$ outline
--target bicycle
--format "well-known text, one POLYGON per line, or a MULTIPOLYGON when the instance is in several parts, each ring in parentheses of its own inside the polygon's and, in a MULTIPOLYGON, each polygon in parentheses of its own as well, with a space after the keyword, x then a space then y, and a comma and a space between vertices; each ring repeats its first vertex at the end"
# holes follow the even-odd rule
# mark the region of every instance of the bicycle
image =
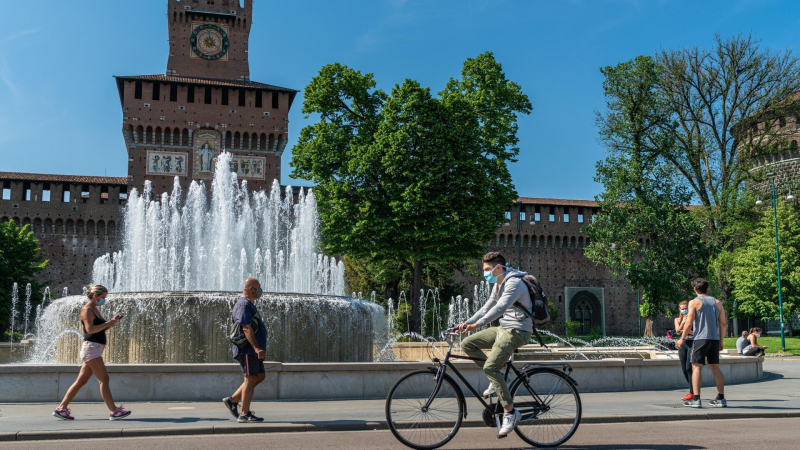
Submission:
MULTIPOLYGON (((476 358, 452 354, 456 334, 452 328, 442 334, 449 343, 449 348, 443 362, 435 357, 431 360, 436 366, 411 372, 403 376, 392 386, 387 397, 385 410, 388 426, 396 438, 406 446, 417 449, 435 449, 447 443, 455 436, 467 414, 466 400, 460 387, 446 371, 449 367, 483 406, 482 419, 487 426, 501 428, 503 408, 499 402, 493 404, 491 395, 488 404, 452 363, 451 359, 484 361, 476 358)), ((527 363, 519 369, 513 366, 513 354, 506 364, 504 377, 508 383, 510 372, 516 376, 509 386, 515 408, 521 412, 521 418, 515 429, 518 436, 529 445, 541 447, 555 447, 569 440, 577 429, 581 419, 581 402, 576 383, 570 376, 572 369, 567 363, 545 364, 527 363)))

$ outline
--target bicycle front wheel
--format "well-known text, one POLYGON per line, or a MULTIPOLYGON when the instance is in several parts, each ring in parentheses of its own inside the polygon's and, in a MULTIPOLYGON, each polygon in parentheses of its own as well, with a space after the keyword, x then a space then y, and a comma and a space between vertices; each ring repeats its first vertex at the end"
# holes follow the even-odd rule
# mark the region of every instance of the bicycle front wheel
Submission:
POLYGON ((554 447, 565 443, 576 431, 580 422, 582 409, 580 398, 574 383, 563 372, 548 368, 535 368, 524 373, 528 376, 515 380, 515 386, 512 386, 512 395, 515 408, 520 411, 522 416, 514 431, 528 444, 539 447, 554 447))
POLYGON ((432 449, 440 447, 452 439, 460 427, 463 415, 463 405, 454 381, 449 376, 444 376, 438 389, 434 370, 419 370, 405 375, 396 382, 388 394, 385 409, 387 422, 391 431, 398 440, 409 447, 417 449, 432 449), (432 396, 429 406, 424 407, 432 396))

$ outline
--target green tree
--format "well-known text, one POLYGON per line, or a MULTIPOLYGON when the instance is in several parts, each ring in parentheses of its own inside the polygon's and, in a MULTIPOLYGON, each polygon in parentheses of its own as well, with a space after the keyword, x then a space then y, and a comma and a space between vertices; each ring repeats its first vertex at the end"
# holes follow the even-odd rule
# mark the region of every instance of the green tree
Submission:
POLYGON ((412 330, 419 331, 420 317, 418 305, 426 265, 456 264, 480 256, 502 221, 502 214, 517 196, 506 165, 518 155, 516 115, 530 112, 530 103, 518 85, 508 80, 490 52, 464 62, 460 80, 451 79, 437 98, 415 81, 407 80, 393 88, 390 94, 378 90, 371 74, 363 74, 340 64, 326 65, 305 89, 304 114, 320 116, 318 122, 304 128, 293 151, 293 176, 314 181, 323 228, 322 241, 327 251, 379 264, 398 264, 410 274, 410 298, 412 305, 412 330))
MULTIPOLYGON (((20 290, 20 297, 24 297, 26 283, 30 283, 32 287, 32 303, 38 303, 41 299, 41 292, 50 282, 39 283, 35 278, 38 273, 45 269, 48 262, 40 251, 39 243, 27 224, 20 229, 13 220, 0 224, 0 329, 6 329, 11 325, 12 287, 16 281, 20 290)), ((20 301, 17 308, 18 317, 22 318, 22 302, 20 301)))
MULTIPOLYGON (((731 273, 734 284, 733 296, 738 305, 737 312, 742 316, 768 320, 779 320, 779 315, 774 218, 772 208, 768 208, 748 241, 734 253, 731 273)), ((784 318, 788 319, 794 313, 800 311, 800 303, 798 299, 800 292, 800 215, 795 207, 780 202, 777 209, 778 233, 780 243, 781 273, 781 289, 784 312, 784 318)))
POLYGON ((729 255, 741 244, 755 220, 751 217, 752 205, 744 190, 746 181, 760 175, 750 170, 758 157, 780 152, 785 149, 794 131, 783 122, 787 116, 799 115, 800 103, 794 94, 800 89, 800 61, 789 51, 771 51, 760 46, 759 41, 751 36, 738 35, 726 40, 717 35, 711 48, 688 47, 677 50, 663 50, 655 56, 659 67, 657 89, 670 116, 664 124, 675 137, 674 145, 651 149, 681 175, 683 182, 692 189, 693 196, 703 207, 702 215, 707 231, 706 236, 714 250, 715 260, 710 269, 721 299, 726 300, 733 288, 729 272, 731 263, 729 255))
POLYGON ((609 151, 609 157, 598 163, 596 180, 604 185, 604 192, 596 198, 602 210, 585 228, 590 241, 585 254, 596 263, 608 266, 615 272, 623 272, 631 285, 642 289, 641 314, 647 318, 644 335, 651 336, 654 317, 663 313, 670 304, 685 298, 691 277, 703 274, 707 260, 707 252, 702 237, 702 224, 683 206, 689 203, 691 195, 657 153, 672 145, 673 134, 669 128, 668 115, 655 87, 659 69, 653 58, 641 56, 633 60, 601 69, 605 79, 603 86, 607 101, 605 113, 597 115, 600 139, 609 151))

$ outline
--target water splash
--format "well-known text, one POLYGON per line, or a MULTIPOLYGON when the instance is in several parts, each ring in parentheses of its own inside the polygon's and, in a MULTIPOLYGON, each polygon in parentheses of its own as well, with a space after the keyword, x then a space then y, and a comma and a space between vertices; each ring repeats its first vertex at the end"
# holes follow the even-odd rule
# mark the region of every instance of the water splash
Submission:
POLYGON ((16 318, 18 314, 17 312, 18 294, 18 285, 15 281, 12 286, 12 299, 10 317, 11 324, 10 333, 10 339, 9 343, 13 345, 14 333, 16 318))
POLYGON ((344 263, 320 254, 318 249, 319 223, 315 196, 312 191, 300 190, 295 203, 293 189, 288 185, 284 192, 276 179, 270 191, 249 192, 245 181, 239 183, 235 172, 230 171, 230 153, 221 153, 218 160, 209 198, 204 183, 193 181, 184 199, 177 177, 171 194, 163 193, 158 201, 153 200, 152 184, 147 180, 142 193, 132 190, 125 208, 123 250, 97 258, 93 270, 93 281, 115 291, 210 290, 240 290, 243 277, 258 277, 265 291, 344 295, 344 263))

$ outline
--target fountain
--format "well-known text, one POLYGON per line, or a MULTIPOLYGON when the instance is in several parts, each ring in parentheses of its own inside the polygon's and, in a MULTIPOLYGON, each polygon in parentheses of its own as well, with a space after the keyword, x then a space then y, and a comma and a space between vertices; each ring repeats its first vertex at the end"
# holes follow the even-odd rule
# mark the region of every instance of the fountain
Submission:
MULTIPOLYGON (((105 357, 111 363, 231 363, 229 338, 230 311, 247 276, 260 279, 265 294, 256 303, 268 327, 267 360, 290 362, 372 361, 374 332, 385 336, 383 308, 372 302, 344 296, 344 264, 318 252, 319 222, 314 194, 300 190, 296 200, 291 186, 283 190, 276 179, 270 192, 248 192, 246 180, 240 183, 230 168, 230 153, 219 154, 209 200, 204 183, 193 181, 184 200, 177 176, 171 193, 154 200, 150 182, 146 182, 142 194, 133 189, 124 212, 123 249, 96 259, 93 269, 93 283, 105 285, 111 293, 101 311, 106 318, 121 313, 126 318, 109 332, 105 357)), ((78 363, 80 322, 79 315, 85 296, 65 296, 50 303, 37 319, 38 332, 30 363, 78 363)))

